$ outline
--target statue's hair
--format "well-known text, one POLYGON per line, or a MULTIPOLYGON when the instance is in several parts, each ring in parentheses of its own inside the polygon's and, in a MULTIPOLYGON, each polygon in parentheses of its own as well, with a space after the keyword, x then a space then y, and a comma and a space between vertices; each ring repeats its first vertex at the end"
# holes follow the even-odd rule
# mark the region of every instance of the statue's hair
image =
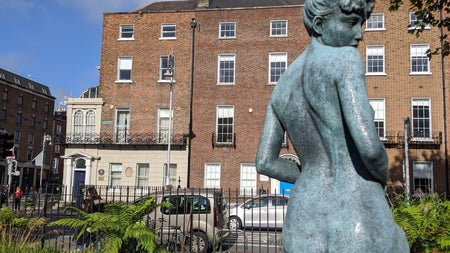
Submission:
POLYGON ((305 0, 304 8, 303 13, 303 18, 304 24, 310 36, 317 36, 313 30, 313 21, 316 16, 320 16, 326 19, 329 14, 331 14, 339 8, 343 13, 362 12, 365 19, 369 18, 371 12, 374 6, 375 0, 305 0))

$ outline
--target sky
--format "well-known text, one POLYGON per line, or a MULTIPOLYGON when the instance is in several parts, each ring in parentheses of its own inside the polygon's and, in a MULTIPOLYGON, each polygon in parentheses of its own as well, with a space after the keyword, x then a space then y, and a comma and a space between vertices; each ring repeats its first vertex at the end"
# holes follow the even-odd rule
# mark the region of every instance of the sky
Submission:
POLYGON ((0 44, 0 67, 29 78, 50 88, 52 95, 56 98, 55 105, 65 96, 72 97, 79 97, 82 92, 93 86, 97 86, 99 82, 99 72, 96 67, 100 65, 103 13, 108 12, 125 12, 134 11, 158 0, 0 0, 0 20, 3 25, 3 33, 0 44))

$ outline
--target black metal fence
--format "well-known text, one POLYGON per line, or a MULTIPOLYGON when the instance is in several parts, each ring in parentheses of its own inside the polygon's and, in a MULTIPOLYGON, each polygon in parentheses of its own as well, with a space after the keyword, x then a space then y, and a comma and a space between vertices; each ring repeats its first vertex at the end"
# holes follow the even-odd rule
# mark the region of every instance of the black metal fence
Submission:
MULTIPOLYGON (((106 206, 110 203, 121 203, 133 204, 150 196, 156 196, 156 203, 171 203, 167 205, 159 206, 143 218, 146 224, 157 232, 159 244, 165 247, 171 252, 282 252, 281 241, 281 231, 289 195, 269 194, 259 192, 224 189, 186 189, 182 188, 169 190, 158 187, 139 188, 132 187, 84 186, 77 194, 67 194, 67 189, 61 194, 38 193, 34 192, 26 193, 22 198, 19 212, 21 216, 33 217, 37 216, 44 217, 50 222, 63 218, 76 217, 78 213, 65 207, 72 206, 88 212, 104 212, 106 206)), ((96 241, 95 235, 88 235, 77 239, 78 231, 67 227, 47 225, 42 231, 43 235, 42 244, 65 252, 71 252, 89 247, 93 252, 100 251, 102 245, 96 241)), ((9 203, 15 202, 11 198, 9 203)))

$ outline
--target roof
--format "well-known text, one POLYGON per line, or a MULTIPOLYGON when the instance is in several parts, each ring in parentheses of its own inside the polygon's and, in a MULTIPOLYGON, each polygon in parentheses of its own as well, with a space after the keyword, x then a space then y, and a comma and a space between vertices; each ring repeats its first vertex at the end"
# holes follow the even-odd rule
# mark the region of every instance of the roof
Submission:
POLYGON ((0 68, 0 82, 6 82, 6 83, 11 85, 15 85, 34 92, 45 95, 46 96, 52 98, 50 90, 48 86, 44 85, 33 80, 29 79, 2 68, 0 68))
MULTIPOLYGON (((296 5, 300 5, 304 3, 304 0, 238 0, 240 1, 232 0, 210 0, 209 7, 206 7, 206 9, 229 8, 245 8, 266 7, 285 6, 296 5)), ((150 12, 173 11, 183 11, 196 10, 199 0, 187 0, 185 1, 175 1, 155 2, 144 7, 136 11, 138 12, 150 12)))

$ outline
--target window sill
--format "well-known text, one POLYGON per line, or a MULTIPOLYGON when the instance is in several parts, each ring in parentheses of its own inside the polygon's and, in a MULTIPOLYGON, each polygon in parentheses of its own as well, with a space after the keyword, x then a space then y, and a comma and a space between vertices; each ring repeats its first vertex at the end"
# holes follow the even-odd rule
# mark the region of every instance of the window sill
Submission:
MULTIPOLYGON (((171 80, 167 80, 161 79, 156 81, 159 83, 162 84, 170 84, 171 82, 171 80)), ((175 78, 174 80, 172 80, 173 83, 177 83, 176 82, 175 78)))
POLYGON ((233 86, 236 84, 234 83, 218 83, 215 85, 220 86, 233 86))
POLYGON ((385 76, 388 75, 384 72, 368 72, 367 71, 366 76, 385 76))
POLYGON ((116 80, 115 83, 117 84, 121 84, 121 83, 125 84, 129 84, 134 82, 131 80, 116 80))
POLYGON ((134 41, 135 40, 134 36, 133 38, 118 38, 117 41, 134 41))
POLYGON ((290 36, 287 35, 269 35, 269 38, 286 38, 290 36))
POLYGON ((366 32, 373 32, 382 31, 386 31, 386 28, 378 28, 376 29, 365 29, 366 32))
POLYGON ((175 40, 178 38, 174 37, 160 37, 159 40, 175 40))
POLYGON ((234 36, 232 37, 218 37, 218 40, 234 40, 238 38, 234 36))
POLYGON ((424 75, 432 75, 432 72, 410 72, 409 75, 413 76, 424 75))

